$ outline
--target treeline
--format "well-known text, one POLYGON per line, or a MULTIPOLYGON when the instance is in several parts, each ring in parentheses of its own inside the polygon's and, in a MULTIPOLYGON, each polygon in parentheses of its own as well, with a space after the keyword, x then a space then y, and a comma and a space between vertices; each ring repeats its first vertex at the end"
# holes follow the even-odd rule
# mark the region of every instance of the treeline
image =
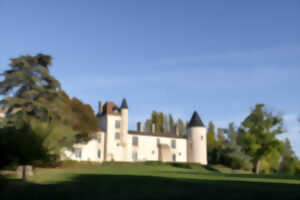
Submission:
POLYGON ((0 81, 0 93, 4 98, 0 101, 2 111, 6 116, 0 119, 0 167, 11 165, 53 165, 58 161, 63 149, 70 147, 75 143, 80 142, 86 142, 95 136, 91 134, 98 130, 98 121, 90 105, 85 104, 76 98, 70 98, 61 88, 60 84, 50 73, 50 67, 52 59, 49 55, 39 54, 35 56, 22 56, 17 58, 11 59, 10 68, 2 74, 2 81, 0 81))
POLYGON ((187 122, 185 122, 181 119, 179 118, 176 120, 173 119, 175 118, 171 115, 173 114, 166 114, 162 112, 152 111, 151 117, 145 121, 144 126, 144 130, 147 131, 151 131, 152 129, 152 124, 154 124, 155 128, 155 132, 166 134, 172 134, 180 136, 185 136, 186 134, 186 132, 187 122))
POLYGON ((295 173, 300 173, 300 162, 292 149, 290 142, 288 139, 281 141, 276 136, 284 132, 283 120, 280 115, 274 114, 268 110, 266 108, 263 104, 257 104, 243 122, 237 127, 232 123, 229 124, 227 128, 220 128, 216 129, 214 123, 209 121, 207 133, 208 161, 211 164, 221 164, 234 169, 240 169, 251 170, 257 173, 275 173, 277 172, 294 174, 295 173))

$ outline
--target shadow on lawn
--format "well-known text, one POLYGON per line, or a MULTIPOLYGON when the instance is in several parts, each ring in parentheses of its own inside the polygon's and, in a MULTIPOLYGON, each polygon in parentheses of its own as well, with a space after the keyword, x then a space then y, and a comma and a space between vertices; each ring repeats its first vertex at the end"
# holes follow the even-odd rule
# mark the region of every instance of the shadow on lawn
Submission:
POLYGON ((240 182, 236 181, 202 180, 182 179, 164 178, 160 177, 142 176, 116 175, 91 175, 83 175, 75 176, 71 181, 54 184, 43 184, 23 183, 20 181, 16 181, 0 179, 0 199, 47 199, 52 200, 65 199, 70 199, 74 200, 81 199, 134 199, 199 199, 253 199, 257 198, 274 199, 300 199, 300 186, 295 184, 267 183, 240 182))

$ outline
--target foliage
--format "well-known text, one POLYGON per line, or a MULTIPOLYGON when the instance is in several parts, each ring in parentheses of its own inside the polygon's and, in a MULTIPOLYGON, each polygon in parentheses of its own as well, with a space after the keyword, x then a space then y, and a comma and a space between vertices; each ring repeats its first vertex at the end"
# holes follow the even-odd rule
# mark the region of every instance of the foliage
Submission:
POLYGON ((252 161, 257 173, 259 173, 260 164, 263 158, 264 158, 275 152, 280 152, 282 146, 280 141, 275 136, 283 132, 283 121, 280 115, 275 115, 271 112, 266 109, 263 104, 257 104, 255 107, 242 123, 241 127, 241 131, 242 137, 241 142, 244 150, 248 155, 252 157, 252 161))
POLYGON ((280 152, 276 151, 274 151, 262 158, 260 166, 260 173, 268 174, 275 173, 279 171, 280 163, 280 152))
POLYGON ((208 124, 207 137, 207 149, 208 159, 208 163, 213 163, 216 159, 212 156, 214 155, 213 152, 216 151, 217 143, 215 136, 215 124, 214 126, 213 122, 209 122, 208 124))
POLYGON ((185 136, 186 134, 186 125, 182 119, 178 118, 176 124, 173 117, 171 114, 165 114, 162 112, 158 112, 154 110, 155 111, 152 111, 151 117, 150 119, 146 119, 144 129, 146 131, 150 131, 153 123, 155 126, 156 132, 167 134, 177 134, 181 136, 185 136))
POLYGON ((34 56, 22 56, 18 58, 11 59, 11 69, 7 70, 2 74, 4 80, 0 82, 0 94, 5 96, 1 103, 6 111, 6 119, 1 121, 0 126, 1 130, 1 142, 6 144, 4 152, 13 158, 8 158, 3 163, 12 162, 22 163, 43 160, 54 160, 59 157, 62 148, 69 147, 76 142, 86 142, 93 138, 93 132, 98 130, 97 119, 92 109, 89 105, 84 104, 77 98, 70 99, 68 95, 62 90, 60 84, 50 73, 48 68, 51 64, 51 56, 40 54, 34 56), (30 151, 31 147, 33 149, 41 149, 41 153, 40 158, 30 151), (16 153, 14 149, 6 147, 18 146, 17 151, 24 154, 16 153), (21 120, 22 128, 15 128, 21 120), (30 143, 37 144, 31 146, 30 143))
POLYGON ((23 56, 11 59, 10 69, 1 74, 4 78, 4 80, 0 82, 0 95, 7 95, 1 102, 7 110, 8 115, 15 113, 22 113, 43 120, 50 119, 50 120, 59 118, 65 120, 64 110, 59 107, 59 105, 63 104, 66 100, 60 91, 61 91, 61 87, 59 83, 49 72, 49 67, 51 64, 51 57, 47 55, 39 54, 35 56, 23 56))
POLYGON ((77 136, 77 140, 81 141, 82 142, 86 142, 93 138, 95 134, 92 134, 98 130, 98 120, 94 113, 92 108, 90 105, 82 103, 79 99, 73 97, 70 101, 71 106, 72 110, 72 129, 78 132, 77 136))
POLYGON ((16 118, 13 120, 1 119, 6 121, 6 126, 0 128, 0 168, 7 165, 22 164, 31 164, 35 161, 43 159, 48 159, 48 155, 46 150, 43 146, 41 140, 43 139, 37 135, 36 135, 30 124, 21 118, 16 118))
POLYGON ((225 164, 230 167, 234 169, 243 169, 248 170, 252 169, 252 165, 250 161, 251 158, 242 151, 242 147, 238 144, 238 132, 235 127, 234 124, 235 123, 230 123, 227 130, 224 131, 228 134, 228 138, 226 142, 226 148, 224 157, 225 157, 225 164))
POLYGON ((174 124, 174 120, 172 115, 170 114, 168 115, 169 121, 168 119, 169 124, 168 128, 170 133, 171 132, 173 131, 174 124))
POLYGON ((283 150, 281 156, 282 154, 280 165, 280 172, 283 173, 294 174, 299 170, 300 172, 300 163, 293 150, 292 149, 290 142, 288 138, 286 138, 283 144, 283 150))

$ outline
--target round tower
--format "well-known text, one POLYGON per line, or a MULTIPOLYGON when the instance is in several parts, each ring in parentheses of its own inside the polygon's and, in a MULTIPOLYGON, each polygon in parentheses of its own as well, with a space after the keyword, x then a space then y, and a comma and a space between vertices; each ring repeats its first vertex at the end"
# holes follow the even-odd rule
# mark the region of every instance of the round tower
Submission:
POLYGON ((121 111, 121 144, 123 148, 123 161, 127 161, 128 160, 127 155, 127 150, 128 126, 128 107, 126 99, 124 98, 122 101, 120 109, 121 111))
POLYGON ((198 163, 204 165, 208 164, 207 163, 207 146, 206 129, 197 112, 195 111, 188 125, 187 134, 187 158, 188 162, 193 163, 198 163))

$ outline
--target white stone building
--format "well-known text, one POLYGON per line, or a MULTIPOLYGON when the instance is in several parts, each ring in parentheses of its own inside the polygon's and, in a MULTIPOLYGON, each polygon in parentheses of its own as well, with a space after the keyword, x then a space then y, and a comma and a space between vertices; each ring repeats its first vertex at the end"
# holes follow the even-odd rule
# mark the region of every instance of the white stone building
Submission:
POLYGON ((187 129, 187 138, 178 136, 174 134, 163 134, 155 132, 155 128, 153 125, 151 131, 142 131, 141 123, 138 123, 138 127, 136 131, 128 130, 128 108, 126 100, 124 98, 120 108, 116 106, 113 102, 106 102, 103 106, 99 102, 99 110, 98 114, 100 131, 96 133, 98 138, 92 140, 85 144, 75 144, 73 150, 65 150, 64 153, 65 159, 77 160, 80 161, 94 161, 98 162, 109 161, 122 161, 126 162, 145 161, 179 162, 184 162, 199 163, 205 165, 207 164, 207 147, 206 130, 197 112, 194 112, 187 129))

